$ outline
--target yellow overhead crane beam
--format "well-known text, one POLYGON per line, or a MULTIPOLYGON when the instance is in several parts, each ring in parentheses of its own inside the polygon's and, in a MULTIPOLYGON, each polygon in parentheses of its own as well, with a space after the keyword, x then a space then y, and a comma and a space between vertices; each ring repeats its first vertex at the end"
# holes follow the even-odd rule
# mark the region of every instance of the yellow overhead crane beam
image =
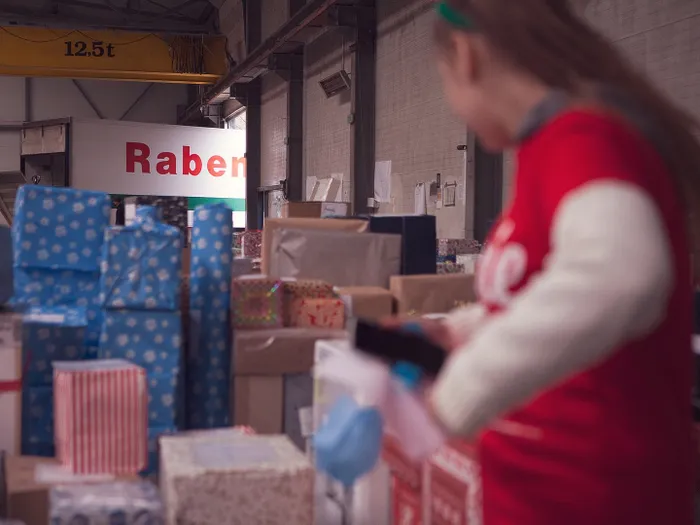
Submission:
POLYGON ((228 71, 228 65, 225 36, 168 36, 146 33, 136 33, 120 31, 88 31, 0 26, 0 75, 27 76, 40 76, 196 84, 213 84, 228 71))

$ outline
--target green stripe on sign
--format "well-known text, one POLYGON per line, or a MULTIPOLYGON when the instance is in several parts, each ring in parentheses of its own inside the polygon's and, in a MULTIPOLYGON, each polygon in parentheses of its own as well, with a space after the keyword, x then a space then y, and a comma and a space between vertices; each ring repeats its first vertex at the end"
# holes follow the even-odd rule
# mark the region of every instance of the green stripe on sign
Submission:
POLYGON ((188 200, 188 209, 193 210, 198 206, 222 203, 227 205, 233 212, 242 212, 246 211, 246 200, 241 198, 196 198, 190 197, 188 200))

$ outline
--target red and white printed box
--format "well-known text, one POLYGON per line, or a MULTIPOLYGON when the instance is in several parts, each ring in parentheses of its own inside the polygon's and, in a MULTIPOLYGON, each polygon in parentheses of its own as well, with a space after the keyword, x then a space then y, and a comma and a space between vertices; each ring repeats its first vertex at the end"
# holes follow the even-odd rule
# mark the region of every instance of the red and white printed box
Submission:
POLYGON ((62 465, 77 474, 136 475, 147 466, 147 402, 147 380, 145 370, 125 360, 97 360, 91 361, 54 363, 54 426, 57 455, 62 465))
POLYGON ((391 525, 423 525, 423 508, 422 495, 420 489, 409 484, 400 477, 396 475, 392 475, 391 486, 391 525))
POLYGON ((478 461, 473 453, 467 452, 471 448, 449 445, 444 447, 427 462, 424 472, 423 484, 424 496, 424 515, 425 525, 482 525, 482 507, 481 484, 478 461))
POLYGON ((388 467, 392 474, 417 490, 420 490, 423 479, 423 464, 412 462, 403 452, 397 440, 393 436, 385 435, 382 451, 382 458, 388 467))

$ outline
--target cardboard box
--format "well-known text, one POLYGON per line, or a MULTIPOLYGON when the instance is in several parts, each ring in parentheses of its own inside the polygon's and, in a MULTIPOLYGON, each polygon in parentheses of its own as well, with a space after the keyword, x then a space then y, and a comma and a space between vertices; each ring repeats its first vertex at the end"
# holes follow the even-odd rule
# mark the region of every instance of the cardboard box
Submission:
POLYGON ((393 276, 390 281, 390 290, 397 302, 397 313, 411 315, 441 313, 447 313, 456 308, 476 300, 474 289, 474 276, 465 274, 444 274, 442 275, 427 275, 393 276))
POLYGON ((4 422, 0 426, 0 450, 8 454, 15 455, 20 453, 21 433, 21 384, 23 363, 22 358, 22 316, 11 312, 0 312, 0 420, 4 422))
POLYGON ((309 201, 307 202, 288 202, 283 205, 281 215, 284 218, 322 218, 334 216, 348 216, 349 204, 341 202, 329 202, 309 201))
POLYGON ((270 269, 271 263, 270 259, 272 248, 274 232, 279 229, 290 228, 320 230, 327 230, 353 232, 366 232, 368 228, 368 222, 360 219, 347 219, 343 220, 331 219, 293 218, 269 218, 265 220, 262 238, 262 254, 261 273, 266 275, 270 273, 270 269))
POLYGON ((346 316, 371 320, 377 320, 392 315, 393 311, 393 295, 389 290, 378 287, 343 287, 335 290, 344 302, 346 307, 346 316))
MULTIPOLYGON (((20 521, 25 525, 47 525, 49 521, 49 491, 52 485, 47 483, 41 483, 36 480, 36 473, 37 467, 44 466, 60 468, 58 460, 51 458, 24 456, 7 456, 5 458, 5 508, 8 519, 20 521)), ((134 481, 139 478, 132 476, 117 478, 124 481, 134 481)), ((82 478, 79 482, 84 483, 86 478, 82 478)))
POLYGON ((345 331, 338 330, 284 328, 282 329, 253 331, 235 330, 233 336, 233 374, 239 375, 278 376, 286 374, 306 373, 312 369, 314 362, 314 351, 316 340, 347 340, 348 336, 345 331))
POLYGON ((259 434, 282 434, 284 429, 284 376, 278 376, 234 376, 233 382, 231 406, 235 407, 232 418, 236 426, 248 426, 254 429, 259 434))
POLYGON ((46 525, 49 521, 49 505, 48 494, 50 485, 37 482, 35 478, 36 467, 41 464, 58 465, 58 461, 54 459, 20 456, 5 456, 6 509, 8 518, 17 520, 27 525, 46 525))
POLYGON ((345 231, 322 231, 310 229, 283 228, 275 231, 272 240, 271 261, 269 269, 270 274, 284 278, 309 279, 317 279, 325 281, 335 286, 374 286, 387 287, 391 276, 400 273, 402 236, 391 234, 361 233, 345 231))

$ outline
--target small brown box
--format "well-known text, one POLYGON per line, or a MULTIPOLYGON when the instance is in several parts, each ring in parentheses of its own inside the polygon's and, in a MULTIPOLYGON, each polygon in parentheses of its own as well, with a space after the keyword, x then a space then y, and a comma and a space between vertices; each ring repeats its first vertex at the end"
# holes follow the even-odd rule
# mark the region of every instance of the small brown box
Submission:
POLYGON ((282 434, 284 429, 284 376, 278 376, 235 376, 232 392, 234 397, 231 404, 234 408, 234 421, 236 426, 248 426, 254 429, 258 434, 282 434))
POLYGON ((393 311, 393 296, 391 292, 383 288, 370 286, 362 287, 345 287, 336 289, 336 291, 346 305, 346 312, 349 317, 360 318, 370 320, 377 320, 391 315, 393 311))
POLYGON ((276 376, 309 372, 313 366, 316 341, 327 339, 347 339, 347 332, 340 330, 289 328, 270 330, 238 330, 234 332, 233 357, 233 374, 239 376, 243 375, 276 376))
POLYGON ((474 289, 474 275, 462 274, 441 274, 439 275, 424 275, 392 276, 390 282, 390 289, 397 302, 397 313, 413 315, 441 313, 447 313, 456 308, 465 304, 476 300, 474 289))

